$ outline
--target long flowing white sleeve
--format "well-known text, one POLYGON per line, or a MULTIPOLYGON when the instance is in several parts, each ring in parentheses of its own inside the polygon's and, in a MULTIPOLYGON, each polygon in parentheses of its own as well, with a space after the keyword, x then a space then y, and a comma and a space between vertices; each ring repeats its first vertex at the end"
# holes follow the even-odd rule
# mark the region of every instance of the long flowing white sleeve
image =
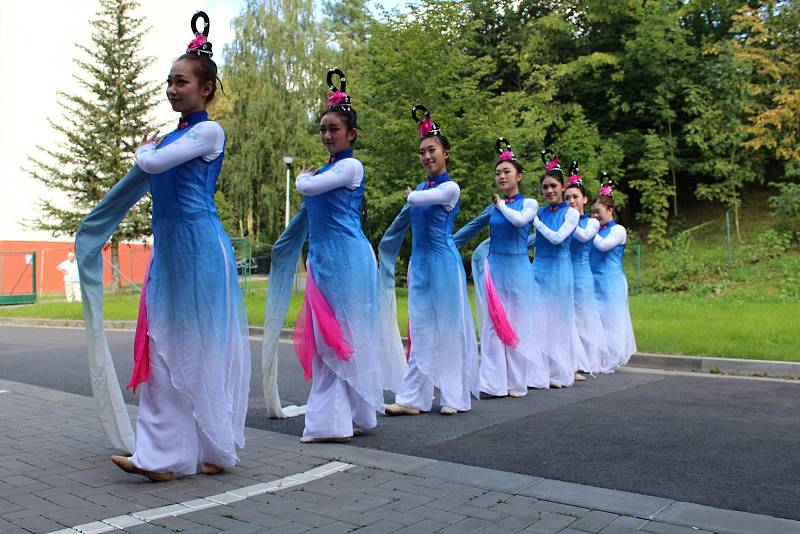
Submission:
POLYGON ((314 175, 309 173, 299 175, 296 179, 296 188, 303 196, 314 196, 342 187, 346 187, 350 189, 355 189, 360 186, 364 176, 363 166, 360 161, 354 158, 346 158, 336 162, 328 169, 322 173, 314 175))
POLYGON ((607 252, 619 245, 626 243, 627 239, 627 233, 625 228, 620 225, 615 225, 611 229, 606 237, 603 237, 598 234, 594 237, 593 244, 599 250, 603 252, 607 252))
POLYGON ((187 133, 175 141, 163 147, 156 147, 155 143, 144 145, 136 150, 136 161, 142 171, 149 174, 159 174, 193 159, 200 157, 207 161, 212 161, 222 154, 225 140, 225 135, 221 126, 214 121, 203 121, 192 126, 187 133))
POLYGON ((521 227, 526 225, 532 221, 537 216, 538 205, 537 201, 533 199, 525 199, 523 203, 523 208, 520 212, 509 207, 505 202, 501 200, 497 202, 496 207, 510 223, 516 227, 521 227))
POLYGON ((561 244, 566 239, 570 236, 577 226, 580 216, 577 210, 573 208, 568 208, 564 221, 561 226, 557 231, 552 230, 537 217, 534 221, 534 225, 538 233, 552 244, 557 245, 561 244))
POLYGON ((582 243, 586 243, 594 238, 599 230, 599 223, 596 219, 592 217, 587 220, 586 228, 581 228, 580 225, 576 226, 573 234, 576 239, 582 243))
POLYGON ((455 206, 458 200, 460 193, 460 187, 453 181, 448 181, 442 183, 436 187, 425 190, 414 191, 409 194, 406 201, 413 206, 432 205, 442 205, 447 211, 451 211, 455 206))

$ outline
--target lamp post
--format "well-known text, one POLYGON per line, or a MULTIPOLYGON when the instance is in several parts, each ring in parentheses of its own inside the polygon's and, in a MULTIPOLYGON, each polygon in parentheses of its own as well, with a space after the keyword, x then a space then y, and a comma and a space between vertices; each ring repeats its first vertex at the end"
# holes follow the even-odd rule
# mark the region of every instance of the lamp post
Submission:
POLYGON ((285 206, 285 227, 288 227, 290 218, 290 181, 291 169, 293 162, 293 156, 288 154, 283 156, 283 161, 286 167, 286 183, 285 206))

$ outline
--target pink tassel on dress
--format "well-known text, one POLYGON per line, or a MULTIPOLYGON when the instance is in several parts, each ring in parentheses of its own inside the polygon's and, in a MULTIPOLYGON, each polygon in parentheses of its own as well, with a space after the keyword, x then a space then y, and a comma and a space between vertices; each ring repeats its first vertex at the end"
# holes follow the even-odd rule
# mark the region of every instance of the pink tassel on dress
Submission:
POLYGON ((296 353, 300 363, 304 370, 304 376, 307 381, 312 375, 312 366, 313 356, 316 351, 316 343, 314 337, 313 319, 316 319, 317 326, 324 341, 334 352, 340 360, 348 361, 352 355, 352 349, 344 338, 341 328, 332 310, 315 282, 310 263, 307 267, 308 274, 303 304, 295 326, 293 337, 296 353))
POLYGON ((488 261, 485 266, 484 277, 484 281, 487 305, 490 317, 498 337, 503 344, 512 348, 518 347, 519 340, 508 320, 503 306, 493 282, 490 272, 488 261))
POLYGON ((149 358, 149 334, 147 318, 146 293, 147 284, 149 279, 151 261, 148 266, 142 287, 138 314, 134 340, 134 365, 130 382, 127 386, 127 389, 132 389, 134 393, 139 385, 149 380, 150 363, 149 358))

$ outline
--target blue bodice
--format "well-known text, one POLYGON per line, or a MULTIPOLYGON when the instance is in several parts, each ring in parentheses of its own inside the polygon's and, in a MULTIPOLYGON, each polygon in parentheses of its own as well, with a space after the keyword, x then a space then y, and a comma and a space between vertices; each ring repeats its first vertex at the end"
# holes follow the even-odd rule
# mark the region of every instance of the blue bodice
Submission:
MULTIPOLYGON (((362 179, 361 184, 357 188, 352 190, 346 187, 340 187, 314 196, 304 196, 304 204, 307 210, 309 218, 309 242, 313 251, 315 243, 340 239, 366 239, 361 226, 360 208, 365 192, 366 179, 362 179)), ((353 158, 352 150, 347 150, 336 154, 329 163, 318 170, 317 174, 327 171, 335 162, 347 158, 353 158)))
MULTIPOLYGON (((538 218, 549 228, 554 231, 558 231, 563 224, 569 207, 566 202, 562 202, 553 207, 547 205, 538 209, 538 218)), ((537 236, 536 243, 536 258, 555 258, 560 256, 565 257, 569 255, 572 236, 570 236, 558 245, 554 245, 541 236, 537 236)))
MULTIPOLYGON (((202 158, 198 157, 159 174, 153 174, 150 179, 153 202, 153 223, 155 227, 161 220, 179 220, 188 221, 207 218, 211 215, 216 218, 217 213, 213 200, 217 181, 224 158, 224 153, 209 163, 202 158)), ((209 120, 207 111, 200 111, 181 118, 181 128, 176 129, 166 135, 160 146, 162 147, 174 142, 185 135, 196 135, 191 128, 197 123, 209 120)))
MULTIPOLYGON (((510 222, 506 218, 499 209, 494 209, 491 214, 489 223, 491 235, 490 248, 490 254, 521 254, 527 256, 528 252, 527 240, 531 230, 532 222, 521 227, 516 227, 510 222)), ((525 199, 520 192, 506 203, 508 207, 517 211, 522 211, 525 199)), ((498 201, 505 202, 505 198, 498 201)))
MULTIPOLYGON (((624 273, 623 260, 625 248, 625 244, 620 244, 609 251, 603 252, 593 246, 591 247, 590 258, 590 262, 592 271, 598 273, 624 273)), ((607 224, 602 226, 597 234, 605 238, 610 232, 613 227, 617 225, 616 221, 612 220, 607 224)))
MULTIPOLYGON (((452 211, 447 211, 443 205, 432 205, 412 206, 410 210, 412 230, 412 252, 422 252, 427 250, 438 252, 456 250, 453 238, 454 223, 459 210, 458 201, 452 211)), ((451 179, 446 171, 445 173, 420 184, 416 187, 417 191, 430 189, 451 179)))
MULTIPOLYGON (((592 241, 591 239, 585 243, 573 237, 570 244, 570 250, 573 266, 588 266, 590 261, 590 254, 593 247, 592 241)), ((590 218, 585 214, 580 217, 578 224, 580 228, 585 229, 590 218)))

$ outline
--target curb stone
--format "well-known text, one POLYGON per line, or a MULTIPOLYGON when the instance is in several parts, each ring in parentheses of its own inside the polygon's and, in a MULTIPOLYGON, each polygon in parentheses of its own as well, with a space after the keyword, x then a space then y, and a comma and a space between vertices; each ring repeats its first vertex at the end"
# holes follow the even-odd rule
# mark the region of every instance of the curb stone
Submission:
MULTIPOLYGON (((787 379, 800 379, 800 362, 793 362, 700 356, 675 355, 648 353, 635 353, 628 363, 630 367, 676 371, 758 377, 765 377, 787 379)), ((66 319, 0 317, 0 326, 57 327, 84 328, 84 320, 66 319)), ((106 329, 125 330, 135 330, 136 321, 103 321, 106 329)), ((263 337, 263 327, 250 325, 248 335, 258 338, 263 337)), ((281 339, 291 340, 293 330, 289 328, 282 328, 281 339)), ((403 338, 404 344, 407 338, 403 338)))

